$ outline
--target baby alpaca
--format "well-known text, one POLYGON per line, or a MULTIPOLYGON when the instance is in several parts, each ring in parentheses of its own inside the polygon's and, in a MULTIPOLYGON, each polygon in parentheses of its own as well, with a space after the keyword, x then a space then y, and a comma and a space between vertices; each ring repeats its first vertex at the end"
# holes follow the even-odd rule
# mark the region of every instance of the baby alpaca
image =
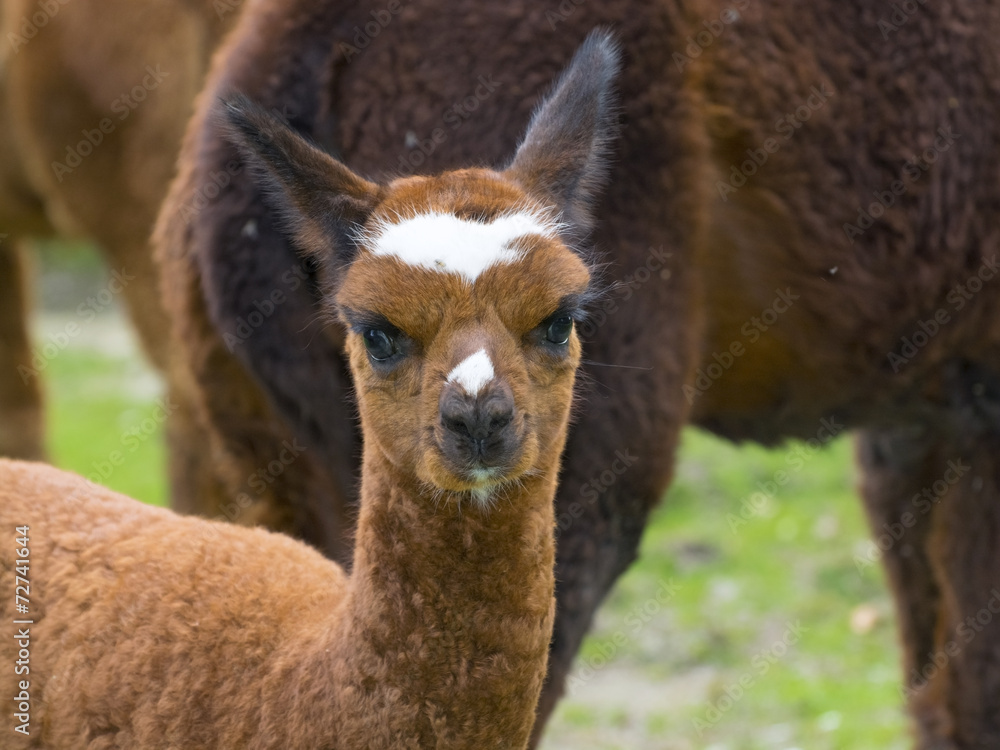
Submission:
POLYGON ((0 521, 9 534, 0 561, 3 621, 30 619, 30 673, 14 675, 18 646, 11 637, 0 639, 0 693, 8 699, 24 688, 31 698, 27 736, 5 727, 4 747, 68 749, 296 748, 309 749, 524 748, 531 732, 553 626, 553 500, 581 347, 573 327, 587 295, 590 271, 570 243, 586 234, 591 199, 603 176, 603 152, 615 132, 609 92, 619 58, 607 34, 591 35, 536 116, 507 170, 470 169, 376 184, 361 178, 247 100, 235 96, 225 105, 225 129, 264 186, 298 246, 314 260, 330 312, 344 323, 364 438, 361 509, 351 577, 309 547, 270 532, 182 517, 88 485, 81 478, 36 464, 0 461, 0 521), (27 526, 28 569, 12 564, 14 528, 27 526), (28 614, 13 612, 16 574, 30 579, 28 614))

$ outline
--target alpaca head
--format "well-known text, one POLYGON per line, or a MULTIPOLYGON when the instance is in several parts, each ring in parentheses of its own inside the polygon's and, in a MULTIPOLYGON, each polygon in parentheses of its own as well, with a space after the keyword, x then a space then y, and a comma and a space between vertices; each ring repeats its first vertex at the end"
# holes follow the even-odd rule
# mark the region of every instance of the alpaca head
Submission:
POLYGON ((614 135, 615 118, 610 91, 619 59, 609 34, 597 32, 588 39, 533 118, 526 137, 509 166, 502 170, 464 169, 429 177, 415 175, 379 185, 363 179, 245 98, 237 96, 225 103, 226 128, 284 220, 292 240, 317 264, 326 303, 348 329, 347 344, 365 438, 391 462, 431 487, 485 500, 496 487, 528 474, 554 470, 565 434, 581 347, 573 325, 582 315, 591 276, 575 244, 589 231, 591 205, 605 173, 605 152, 614 135))

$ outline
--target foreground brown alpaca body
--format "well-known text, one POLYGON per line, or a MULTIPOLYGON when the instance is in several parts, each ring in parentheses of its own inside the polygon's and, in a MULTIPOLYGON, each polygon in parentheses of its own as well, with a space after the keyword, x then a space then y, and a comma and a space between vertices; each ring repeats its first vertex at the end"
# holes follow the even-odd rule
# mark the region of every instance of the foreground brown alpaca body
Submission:
POLYGON ((608 92, 618 59, 605 35, 592 37, 534 122, 509 170, 469 169, 378 185, 361 179, 250 102, 237 98, 228 106, 228 131, 265 185, 296 243, 320 267, 326 310, 349 328, 347 346, 365 441, 358 534, 351 577, 318 553, 286 537, 150 508, 48 467, 0 460, 0 525, 23 534, 22 553, 0 557, 0 585, 14 592, 16 574, 31 580, 30 611, 17 615, 10 596, 0 605, 4 620, 33 620, 22 633, 29 645, 6 638, 0 654, 11 665, 30 646, 30 672, 4 671, 0 691, 30 695, 26 732, 5 738, 5 747, 83 748, 258 748, 354 750, 524 748, 531 734, 554 622, 554 498, 581 348, 574 330, 591 278, 585 263, 564 241, 585 234, 591 193, 601 180, 604 151, 616 129, 608 92))
MULTIPOLYGON (((126 280, 117 297, 127 307, 145 353, 161 372, 167 368, 168 323, 160 301, 158 275, 152 260, 148 236, 174 170, 183 130, 208 66, 209 56, 234 14, 218 14, 211 0, 78 0, 41 4, 35 0, 7 0, 0 11, 0 246, 0 456, 39 458, 44 452, 42 381, 46 376, 45 342, 33 342, 29 334, 25 240, 51 236, 86 238, 97 242, 110 268, 126 280)), ((183 434, 172 446, 173 473, 180 492, 194 493, 205 475, 199 464, 207 455, 190 411, 190 399, 174 384, 170 398, 179 406, 168 427, 172 437, 183 434)), ((72 321, 83 328, 87 320, 83 314, 72 321)))
POLYGON ((878 536, 911 513, 913 524, 884 552, 897 600, 921 748, 973 748, 1000 744, 1000 683, 992 666, 1000 655, 1000 633, 988 627, 965 644, 958 625, 985 605, 999 564, 1000 300, 991 275, 998 244, 997 56, 998 10, 978 3, 921 4, 893 28, 891 3, 704 3, 682 10, 677 3, 489 4, 460 0, 404 6, 384 24, 378 2, 346 6, 273 0, 250 7, 214 65, 202 106, 188 133, 179 177, 161 218, 159 248, 179 346, 234 492, 275 458, 292 435, 309 447, 266 491, 245 493, 246 516, 265 518, 314 542, 336 559, 347 555, 357 437, 350 431, 349 378, 339 352, 343 331, 318 325, 310 282, 291 289, 282 276, 292 270, 310 278, 247 185, 239 183, 193 218, 180 210, 233 154, 204 123, 210 100, 231 85, 251 92, 364 174, 437 170, 475 159, 498 164, 510 135, 524 126, 536 95, 591 27, 612 22, 626 45, 623 146, 595 235, 615 287, 585 337, 588 360, 629 368, 586 367, 586 406, 570 437, 557 502, 559 611, 539 729, 551 710, 592 614, 615 579, 632 561, 647 514, 667 486, 679 429, 690 419, 727 437, 767 442, 859 427, 866 502, 878 536), (587 486, 626 449, 635 464, 599 493, 587 486), (946 486, 924 513, 913 498, 935 480, 946 486), (943 482, 949 459, 972 467, 952 484, 943 482), (958 639, 963 648, 932 670, 934 654, 958 639), (286 296, 266 317, 258 311, 275 290, 286 296))
MULTIPOLYGON (((5 525, 29 524, 31 603, 42 613, 29 628, 31 673, 20 677, 5 669, 0 684, 14 698, 25 678, 31 700, 26 739, 5 726, 4 747, 79 750, 83 748, 385 748, 518 748, 526 744, 543 678, 553 615, 552 476, 528 482, 524 493, 511 493, 492 515, 446 502, 437 509, 414 484, 401 483, 391 464, 365 456, 370 471, 387 470, 362 517, 356 571, 348 583, 341 568, 302 543, 268 532, 176 515, 94 487, 78 477, 35 464, 0 461, 0 514, 5 525), (549 501, 525 504, 532 493, 549 501), (406 545, 414 555, 398 553, 406 545)), ((0 580, 13 593, 15 580, 9 551, 5 552, 0 580)), ((10 665, 17 661, 17 644, 8 636, 0 651, 10 665)), ((0 608, 7 622, 16 619, 10 595, 0 608)))

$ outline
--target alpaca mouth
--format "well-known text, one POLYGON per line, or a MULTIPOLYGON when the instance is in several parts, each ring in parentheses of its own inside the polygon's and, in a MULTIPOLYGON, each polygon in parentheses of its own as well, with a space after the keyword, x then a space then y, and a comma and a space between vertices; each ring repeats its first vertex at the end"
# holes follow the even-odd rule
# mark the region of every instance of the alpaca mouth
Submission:
POLYGON ((449 460, 447 456, 438 454, 442 460, 440 468, 444 470, 444 478, 439 474, 439 479, 445 479, 438 485, 454 492, 469 493, 477 497, 487 497, 503 486, 517 480, 522 475, 522 470, 517 461, 497 465, 479 460, 464 461, 460 466, 449 460))
POLYGON ((468 473, 470 479, 476 483, 477 487, 482 486, 491 486, 502 480, 503 476, 506 472, 500 467, 471 468, 468 473))
POLYGON ((487 467, 485 468, 473 468, 468 471, 468 477, 473 484, 468 491, 472 499, 480 506, 489 506, 494 492, 504 481, 506 472, 497 467, 487 467))
POLYGON ((476 492, 490 490, 508 481, 513 478, 513 467, 508 465, 500 466, 487 464, 481 461, 474 461, 453 473, 467 486, 469 490, 476 492))

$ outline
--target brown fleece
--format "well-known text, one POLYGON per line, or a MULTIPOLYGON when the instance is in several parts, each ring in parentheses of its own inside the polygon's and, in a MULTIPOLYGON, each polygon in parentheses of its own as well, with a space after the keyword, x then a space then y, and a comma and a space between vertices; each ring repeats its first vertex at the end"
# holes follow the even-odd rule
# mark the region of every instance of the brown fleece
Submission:
MULTIPOLYGON (((0 690, 14 696, 20 679, 30 680, 30 739, 5 728, 4 748, 94 749, 105 748, 328 748, 517 748, 526 744, 544 674, 553 614, 552 496, 555 484, 554 466, 488 511, 446 500, 437 504, 417 484, 378 455, 368 455, 365 468, 379 477, 366 482, 355 571, 348 581, 341 568, 302 543, 274 533, 186 517, 144 505, 40 464, 0 461, 0 518, 5 529, 30 526, 31 673, 22 677, 3 669, 0 690)), ((11 549, 0 560, 0 586, 15 591, 11 549)), ((7 637, 0 652, 10 666, 18 656, 13 639, 7 637)), ((15 618, 12 596, 5 596, 0 611, 7 622, 15 618)))

